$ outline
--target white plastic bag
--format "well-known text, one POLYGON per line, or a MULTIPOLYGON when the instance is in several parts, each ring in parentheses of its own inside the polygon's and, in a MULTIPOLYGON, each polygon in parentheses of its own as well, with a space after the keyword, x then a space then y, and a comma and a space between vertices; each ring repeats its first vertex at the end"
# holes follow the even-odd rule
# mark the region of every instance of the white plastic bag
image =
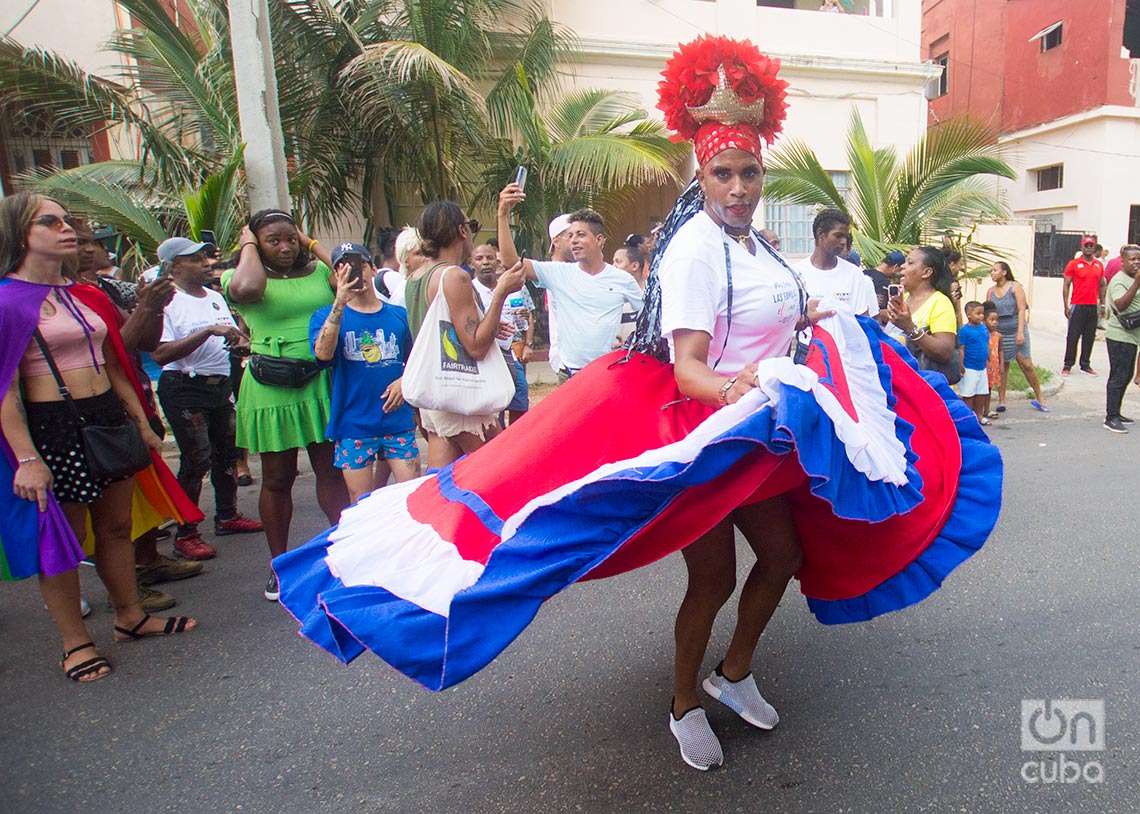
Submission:
POLYGON ((440 278, 437 294, 430 305, 417 335, 402 378, 402 391, 406 401, 416 407, 471 416, 491 415, 504 410, 516 394, 514 380, 498 345, 493 342, 482 360, 473 359, 459 341, 443 291, 445 274, 451 269, 445 269, 440 278))

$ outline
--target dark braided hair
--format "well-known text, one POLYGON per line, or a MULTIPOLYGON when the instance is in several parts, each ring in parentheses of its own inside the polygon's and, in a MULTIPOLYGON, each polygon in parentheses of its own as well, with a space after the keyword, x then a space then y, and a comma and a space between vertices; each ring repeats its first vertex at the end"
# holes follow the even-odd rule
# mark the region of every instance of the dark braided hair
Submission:
POLYGON ((680 228, 703 209, 704 201, 699 182, 695 178, 681 195, 667 216, 658 236, 645 289, 642 309, 638 317, 635 331, 631 338, 630 351, 648 354, 662 361, 669 361, 668 345, 661 333, 661 288, 658 276, 658 270, 666 249, 680 228))

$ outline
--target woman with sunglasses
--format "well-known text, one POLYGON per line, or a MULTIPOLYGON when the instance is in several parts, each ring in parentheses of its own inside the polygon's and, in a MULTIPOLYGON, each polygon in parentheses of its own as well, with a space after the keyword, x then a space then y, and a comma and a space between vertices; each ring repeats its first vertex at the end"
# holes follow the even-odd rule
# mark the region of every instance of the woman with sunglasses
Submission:
MULTIPOLYGON (((259 509, 271 557, 286 552, 293 510, 292 488, 297 475, 298 451, 305 448, 315 477, 317 501, 330 523, 335 523, 350 500, 342 478, 333 464, 333 443, 324 436, 330 415, 331 390, 328 371, 320 367, 313 356, 308 332, 311 313, 333 303, 335 287, 328 251, 298 229, 291 214, 271 208, 255 213, 243 230, 238 264, 235 269, 222 274, 222 291, 249 328, 251 355, 236 406, 236 447, 261 454, 262 474, 259 509)), ((268 601, 279 599, 277 578, 271 573, 263 594, 268 601)))
MULTIPOLYGON (((479 221, 465 217, 461 208, 453 202, 435 202, 426 207, 417 224, 424 262, 408 279, 404 292, 410 330, 413 337, 417 337, 429 306, 442 288, 460 343, 473 359, 483 359, 497 338, 508 338, 513 335, 513 327, 503 328, 502 309, 508 295, 522 288, 524 272, 520 263, 507 270, 499 278, 485 313, 481 309, 470 275, 460 266, 469 260, 474 250, 473 239, 480 229, 479 221)), ((498 415, 465 415, 436 410, 420 409, 420 421, 428 439, 427 467, 439 468, 480 447, 498 433, 498 415)))
MULTIPOLYGON (((38 576, 43 597, 63 640, 62 668, 72 681, 89 682, 108 676, 112 666, 98 652, 81 616, 77 565, 84 555, 77 540, 85 538, 88 518, 93 532, 96 567, 113 604, 116 641, 185 632, 197 627, 193 618, 151 618, 139 605, 130 532, 136 476, 109 478, 94 475, 80 427, 118 428, 132 422, 151 451, 161 449, 161 442, 152 430, 127 363, 114 306, 97 288, 71 280, 76 261, 77 241, 76 224, 58 202, 27 192, 0 200, 0 322, 6 342, 0 350, 0 383, 6 388, 0 415, 3 439, 0 466, 0 572, 5 579, 38 576)), ((139 473, 138 478, 154 478, 156 463, 139 473)))

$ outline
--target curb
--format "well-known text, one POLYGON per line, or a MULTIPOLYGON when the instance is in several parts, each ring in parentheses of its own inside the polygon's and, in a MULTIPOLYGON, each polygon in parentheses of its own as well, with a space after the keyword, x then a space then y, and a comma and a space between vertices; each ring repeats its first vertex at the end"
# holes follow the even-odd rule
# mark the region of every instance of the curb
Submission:
MULTIPOLYGON (((1065 383, 1064 379, 1059 373, 1055 372, 1051 381, 1042 386, 1042 396, 1045 398, 1050 398, 1054 396, 1062 390, 1065 383)), ((1027 388, 1024 390, 1007 390, 1007 399, 1029 400, 1035 397, 1031 389, 1027 388)))

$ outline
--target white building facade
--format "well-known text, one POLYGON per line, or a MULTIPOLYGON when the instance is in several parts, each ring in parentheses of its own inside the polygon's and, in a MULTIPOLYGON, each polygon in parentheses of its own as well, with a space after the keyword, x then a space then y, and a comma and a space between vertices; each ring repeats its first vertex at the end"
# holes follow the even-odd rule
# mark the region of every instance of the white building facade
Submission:
POLYGON ((1004 183, 1010 207, 1016 217, 1033 219, 1039 231, 1051 229, 1086 232, 1093 235, 1114 255, 1121 245, 1140 240, 1140 108, 1106 105, 1001 136, 999 141, 1009 152, 1011 162, 1018 171, 1018 179, 1004 183))
MULTIPOLYGON (((809 143, 842 190, 847 184, 846 136, 853 108, 859 111, 874 146, 893 146, 902 154, 925 133, 927 118, 926 86, 941 70, 920 60, 920 0, 856 0, 851 13, 821 13, 819 0, 589 0, 552 0, 550 17, 576 31, 582 48, 579 60, 567 68, 574 84, 628 91, 637 95, 648 110, 656 112, 658 74, 677 45, 705 33, 750 39, 764 52, 782 59, 781 76, 789 82, 788 115, 782 138, 800 138, 809 143)), ((812 209, 768 203, 758 213, 758 223, 779 233, 785 253, 799 255, 810 253, 812 209)), ((664 193, 614 231, 644 231, 647 219, 664 214, 671 202, 664 193)))

